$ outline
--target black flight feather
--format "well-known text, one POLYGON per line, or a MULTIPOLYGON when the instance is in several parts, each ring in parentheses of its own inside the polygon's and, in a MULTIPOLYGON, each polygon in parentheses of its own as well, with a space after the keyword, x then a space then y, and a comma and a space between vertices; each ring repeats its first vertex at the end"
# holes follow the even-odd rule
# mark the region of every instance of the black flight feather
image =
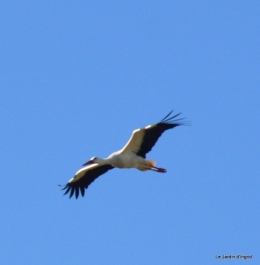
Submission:
POLYGON ((174 119, 182 113, 179 113, 171 117, 169 117, 173 111, 172 111, 164 117, 160 122, 151 126, 152 127, 145 128, 145 134, 139 150, 136 154, 141 157, 146 158, 146 154, 151 151, 151 150, 156 143, 157 141, 164 131, 168 130, 181 125, 187 124, 187 122, 183 121, 183 118, 176 119, 174 119))
POLYGON ((75 194, 76 199, 77 199, 80 193, 78 192, 80 191, 83 198, 85 194, 85 189, 87 189, 90 184, 97 178, 101 175, 105 173, 109 170, 113 169, 114 167, 110 165, 101 165, 103 166, 99 166, 86 170, 85 174, 77 180, 75 181, 68 182, 62 189, 63 190, 65 190, 64 196, 65 195, 70 192, 69 198, 70 198, 75 194))

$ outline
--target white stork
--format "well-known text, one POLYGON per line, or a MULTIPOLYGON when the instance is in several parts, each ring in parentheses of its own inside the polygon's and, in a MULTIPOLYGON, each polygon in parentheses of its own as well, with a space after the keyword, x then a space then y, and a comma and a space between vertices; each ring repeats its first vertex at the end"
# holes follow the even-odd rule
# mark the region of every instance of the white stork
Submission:
POLYGON ((65 191, 64 195, 70 192, 70 199, 74 194, 77 200, 80 191, 83 198, 85 191, 92 182, 101 175, 114 168, 136 168, 142 171, 151 170, 156 172, 165 173, 167 169, 155 167, 155 161, 145 159, 148 152, 150 152, 157 141, 164 131, 181 125, 188 124, 182 119, 184 118, 174 119, 182 113, 179 113, 172 117, 169 117, 172 111, 158 123, 140 129, 134 130, 131 137, 125 146, 120 150, 111 154, 111 155, 104 159, 93 157, 87 162, 83 164, 84 168, 80 169, 69 181, 63 188, 65 191))

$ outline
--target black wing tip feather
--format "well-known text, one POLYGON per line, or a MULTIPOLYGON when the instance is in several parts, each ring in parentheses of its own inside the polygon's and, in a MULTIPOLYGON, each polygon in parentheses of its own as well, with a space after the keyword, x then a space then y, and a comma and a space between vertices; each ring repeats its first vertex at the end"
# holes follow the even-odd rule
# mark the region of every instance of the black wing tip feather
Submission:
POLYGON ((171 114, 174 110, 170 111, 161 121, 161 122, 165 121, 168 116, 171 115, 171 114))
POLYGON ((64 190, 65 191, 63 195, 63 196, 69 193, 70 191, 69 198, 72 198, 75 193, 75 198, 78 199, 79 195, 80 195, 80 193, 83 198, 85 194, 85 188, 86 188, 88 187, 79 186, 75 187, 71 185, 68 183, 64 185, 57 185, 63 188, 60 190, 64 190))
MULTIPOLYGON (((68 183, 64 185, 63 185, 58 184, 58 186, 62 187, 61 190, 65 191, 63 195, 63 196, 69 193, 70 192, 69 198, 71 198, 75 192, 75 195, 76 199, 78 198, 79 194, 79 189, 81 189, 81 188, 82 187, 74 187, 68 183)), ((81 190, 82 198, 84 195, 84 191, 82 193, 82 190, 81 190)), ((83 188, 84 189, 84 186, 83 188)))
POLYGON ((177 117, 182 113, 180 112, 178 113, 173 116, 170 116, 174 110, 170 111, 158 124, 165 124, 174 125, 174 127, 177 126, 186 125, 190 125, 190 121, 186 121, 185 118, 181 118, 175 119, 177 117))

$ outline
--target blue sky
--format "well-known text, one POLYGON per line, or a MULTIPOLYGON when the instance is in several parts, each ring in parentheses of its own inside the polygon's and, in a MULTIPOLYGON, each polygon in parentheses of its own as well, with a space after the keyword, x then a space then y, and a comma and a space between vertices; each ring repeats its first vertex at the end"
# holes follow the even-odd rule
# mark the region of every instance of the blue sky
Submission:
POLYGON ((34 264, 131 264, 222 264, 224 260, 217 260, 214 255, 254 255, 249 264, 259 264, 259 221, 260 133, 259 116, 260 94, 260 16, 260 4, 254 1, 44 1, 4 1, 0 9, 1 59, 0 84, 1 198, 0 202, 1 212, 1 265, 34 264), (179 127, 164 134, 147 157, 157 161, 158 166, 167 168, 167 174, 115 169, 100 177, 89 187, 84 198, 70 199, 61 192, 57 184, 65 184, 91 156, 105 157, 125 144, 133 130, 159 121, 172 109, 181 113, 193 125, 179 127))

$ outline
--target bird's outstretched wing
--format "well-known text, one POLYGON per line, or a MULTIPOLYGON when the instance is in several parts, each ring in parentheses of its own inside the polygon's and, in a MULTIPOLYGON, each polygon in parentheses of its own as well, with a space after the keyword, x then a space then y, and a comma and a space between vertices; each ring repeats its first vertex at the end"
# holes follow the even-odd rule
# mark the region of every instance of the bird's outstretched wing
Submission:
POLYGON ((187 124, 187 122, 183 121, 183 118, 181 118, 175 119, 182 113, 179 113, 171 117, 168 117, 171 115, 172 111, 170 113, 163 118, 160 122, 153 125, 146 126, 145 128, 140 129, 136 130, 133 132, 131 137, 127 144, 126 144, 122 150, 122 152, 126 152, 131 151, 144 158, 146 158, 146 154, 151 151, 151 150, 157 141, 164 131, 168 130, 181 125, 187 124))
POLYGON ((64 186, 62 190, 66 190, 65 191, 64 195, 70 192, 70 198, 72 197, 74 193, 77 200, 80 191, 83 198, 85 191, 92 182, 101 175, 114 168, 114 167, 110 165, 105 165, 93 164, 89 166, 84 168, 83 168, 77 172, 73 178, 64 186))

